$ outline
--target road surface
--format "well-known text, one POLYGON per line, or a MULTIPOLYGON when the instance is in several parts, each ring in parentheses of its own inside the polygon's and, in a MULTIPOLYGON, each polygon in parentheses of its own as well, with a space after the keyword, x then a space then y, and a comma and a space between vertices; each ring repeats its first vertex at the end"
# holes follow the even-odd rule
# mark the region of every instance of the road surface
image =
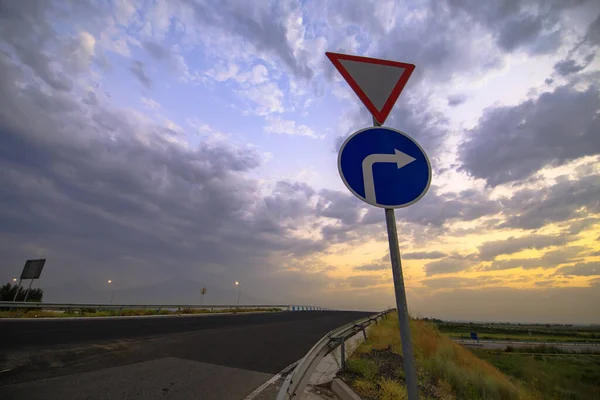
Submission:
POLYGON ((372 313, 314 311, 212 316, 198 316, 60 320, 0 320, 0 398, 4 400, 71 399, 198 399, 215 400, 242 399, 287 366, 301 358, 321 337, 334 328, 372 313))

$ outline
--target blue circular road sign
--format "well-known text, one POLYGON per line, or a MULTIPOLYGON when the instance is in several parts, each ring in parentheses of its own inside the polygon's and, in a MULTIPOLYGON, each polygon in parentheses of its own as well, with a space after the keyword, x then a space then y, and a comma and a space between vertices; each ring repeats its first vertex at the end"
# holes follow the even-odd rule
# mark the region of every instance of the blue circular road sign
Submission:
POLYGON ((419 200, 427 191, 431 182, 431 167, 429 159, 420 145, 414 140, 403 132, 385 127, 371 127, 356 132, 346 139, 340 150, 338 158, 338 167, 342 180, 351 192, 360 199, 374 206, 384 208, 400 208, 408 206, 419 200))

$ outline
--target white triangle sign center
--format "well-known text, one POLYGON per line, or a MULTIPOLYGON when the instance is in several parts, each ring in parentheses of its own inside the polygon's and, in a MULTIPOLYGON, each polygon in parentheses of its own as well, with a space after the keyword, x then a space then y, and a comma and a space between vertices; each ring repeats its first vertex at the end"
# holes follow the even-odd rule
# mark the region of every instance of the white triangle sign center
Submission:
POLYGON ((379 123, 383 124, 403 89, 414 69, 415 65, 392 61, 334 53, 326 53, 327 56, 373 116, 379 123))

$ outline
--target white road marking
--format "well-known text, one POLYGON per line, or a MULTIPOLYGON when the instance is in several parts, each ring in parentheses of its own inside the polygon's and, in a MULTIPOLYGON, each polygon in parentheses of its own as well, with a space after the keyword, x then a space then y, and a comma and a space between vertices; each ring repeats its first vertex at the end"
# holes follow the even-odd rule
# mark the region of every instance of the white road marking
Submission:
POLYGON ((272 377, 272 378, 265 382, 251 393, 242 400, 251 400, 253 399, 269 386, 274 383, 284 375, 296 366, 300 360, 298 360, 285 368, 280 372, 272 377))

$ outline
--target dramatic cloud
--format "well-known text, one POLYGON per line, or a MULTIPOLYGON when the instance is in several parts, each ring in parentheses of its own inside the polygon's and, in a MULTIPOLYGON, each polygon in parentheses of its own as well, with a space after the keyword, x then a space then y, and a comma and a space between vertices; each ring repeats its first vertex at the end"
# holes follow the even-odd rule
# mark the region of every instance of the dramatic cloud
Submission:
POLYGON ((293 18, 301 18, 300 8, 292 2, 279 2, 272 4, 266 3, 262 4, 240 3, 236 1, 211 1, 205 2, 185 1, 191 8, 195 21, 199 26, 208 27, 220 33, 232 34, 244 39, 251 47, 255 51, 272 55, 276 57, 284 63, 290 72, 303 78, 311 78, 314 73, 307 65, 299 60, 299 56, 296 51, 298 30, 302 30, 302 26, 296 26, 293 18))
POLYGON ((537 229, 547 224, 600 213, 600 174, 581 177, 577 179, 570 179, 564 176, 557 179, 555 184, 539 189, 532 189, 526 188, 518 191, 509 198, 502 199, 501 202, 505 209, 506 219, 501 225, 502 227, 528 229, 537 229))
POLYGON ((561 267, 557 270, 556 274, 560 275, 571 276, 600 276, 600 261, 595 262, 580 263, 570 266, 561 267))
POLYGON ((565 236, 537 235, 531 235, 518 238, 511 237, 506 240, 488 242, 479 247, 479 255, 480 259, 486 261, 493 260, 496 256, 504 254, 512 254, 525 249, 542 249, 550 246, 554 246, 564 244, 568 242, 569 238, 565 236))
POLYGON ((408 260, 434 259, 445 257, 446 255, 445 253, 437 251, 425 251, 423 252, 418 252, 404 253, 402 254, 402 258, 408 260))
POLYGON ((453 289, 461 287, 480 287, 486 285, 497 285, 503 282, 503 280, 489 276, 481 276, 476 278, 454 277, 448 277, 432 278, 423 280, 422 283, 429 288, 436 289, 453 289))
POLYGON ((357 275, 346 278, 346 282, 350 287, 357 288, 363 287, 372 286, 383 283, 384 282, 384 278, 380 276, 372 275, 357 275))
POLYGON ((338 176, 335 151, 347 134, 371 124, 371 117, 324 55, 327 50, 415 63, 416 69, 385 124, 406 132, 421 144, 431 159, 434 182, 421 201, 396 213, 411 309, 443 313, 443 317, 487 318, 547 316, 557 303, 579 307, 556 318, 588 320, 591 312, 585 305, 596 298, 595 274, 600 213, 600 108, 598 59, 600 40, 600 10, 592 1, 508 1, 442 0, 407 4, 391 0, 245 2, 183 0, 147 2, 0 1, 0 205, 0 279, 11 279, 24 260, 38 256, 49 259, 40 284, 51 301, 106 301, 106 279, 114 280, 119 301, 196 302, 199 287, 209 286, 210 301, 229 302, 237 297, 232 282, 243 282, 242 302, 314 304, 345 308, 381 309, 393 303, 393 286, 389 268, 384 213, 349 194, 338 176), (513 305, 512 315, 499 303, 500 298, 513 305), (534 304, 527 312, 517 300, 534 304), (554 299, 544 307, 538 296, 554 299))
POLYGON ((430 262, 425 265, 425 272, 427 276, 439 274, 456 273, 454 272, 464 271, 476 264, 477 260, 476 254, 470 254, 465 256, 457 255, 448 256, 438 261, 430 262))
POLYGON ((457 95, 452 95, 448 97, 448 105, 453 107, 456 106, 463 104, 467 99, 467 97, 465 95, 461 94, 455 94, 457 95))
POLYGON ((131 72, 134 74, 141 84, 145 86, 149 90, 152 86, 152 81, 146 74, 144 70, 144 65, 142 62, 138 61, 133 61, 130 67, 131 72))
POLYGON ((581 253, 585 251, 585 247, 577 246, 573 246, 547 252, 538 258, 516 259, 498 260, 494 261, 488 266, 481 267, 481 270, 486 271, 502 270, 518 268, 528 269, 539 268, 553 268, 558 266, 558 265, 577 261, 582 259, 581 253))
POLYGON ((364 265, 358 266, 353 268, 353 270, 358 271, 377 271, 386 270, 390 268, 391 267, 387 264, 366 264, 368 265, 364 265))
POLYGON ((180 138, 176 132, 152 123, 134 112, 97 107, 83 109, 74 97, 52 98, 32 85, 19 96, 13 82, 19 71, 4 59, 0 65, 3 77, 0 87, 4 100, 1 115, 2 146, 0 152, 3 173, 2 208, 0 214, 3 235, 10 240, 3 242, 3 253, 12 255, 22 242, 48 249, 47 257, 65 261, 61 271, 70 271, 85 260, 89 266, 105 263, 104 269, 114 271, 126 264, 128 256, 136 253, 137 263, 151 263, 164 275, 174 268, 180 273, 199 267, 205 269, 216 263, 236 266, 227 274, 241 271, 241 265, 255 268, 255 272, 269 267, 268 255, 273 251, 297 255, 311 253, 323 248, 319 243, 296 237, 279 221, 293 215, 311 191, 304 186, 280 182, 272 195, 263 200, 257 197, 258 184, 242 175, 259 165, 259 157, 254 151, 225 144, 214 146, 202 144, 193 150, 179 144, 180 138))
POLYGON ((480 120, 479 125, 467 133, 467 139, 460 148, 460 153, 463 163, 463 169, 474 177, 485 179, 489 185, 493 186, 526 178, 543 167, 549 165, 558 165, 574 159, 588 155, 594 155, 600 153, 600 119, 597 115, 600 111, 600 91, 597 85, 591 84, 584 90, 578 90, 572 85, 561 86, 552 92, 544 93, 534 100, 528 100, 516 107, 503 107, 487 109, 480 120))
POLYGON ((561 76, 565 76, 579 72, 586 68, 589 64, 593 61, 595 54, 589 54, 584 60, 584 64, 579 64, 574 60, 564 60, 559 62, 554 66, 554 70, 561 76))

